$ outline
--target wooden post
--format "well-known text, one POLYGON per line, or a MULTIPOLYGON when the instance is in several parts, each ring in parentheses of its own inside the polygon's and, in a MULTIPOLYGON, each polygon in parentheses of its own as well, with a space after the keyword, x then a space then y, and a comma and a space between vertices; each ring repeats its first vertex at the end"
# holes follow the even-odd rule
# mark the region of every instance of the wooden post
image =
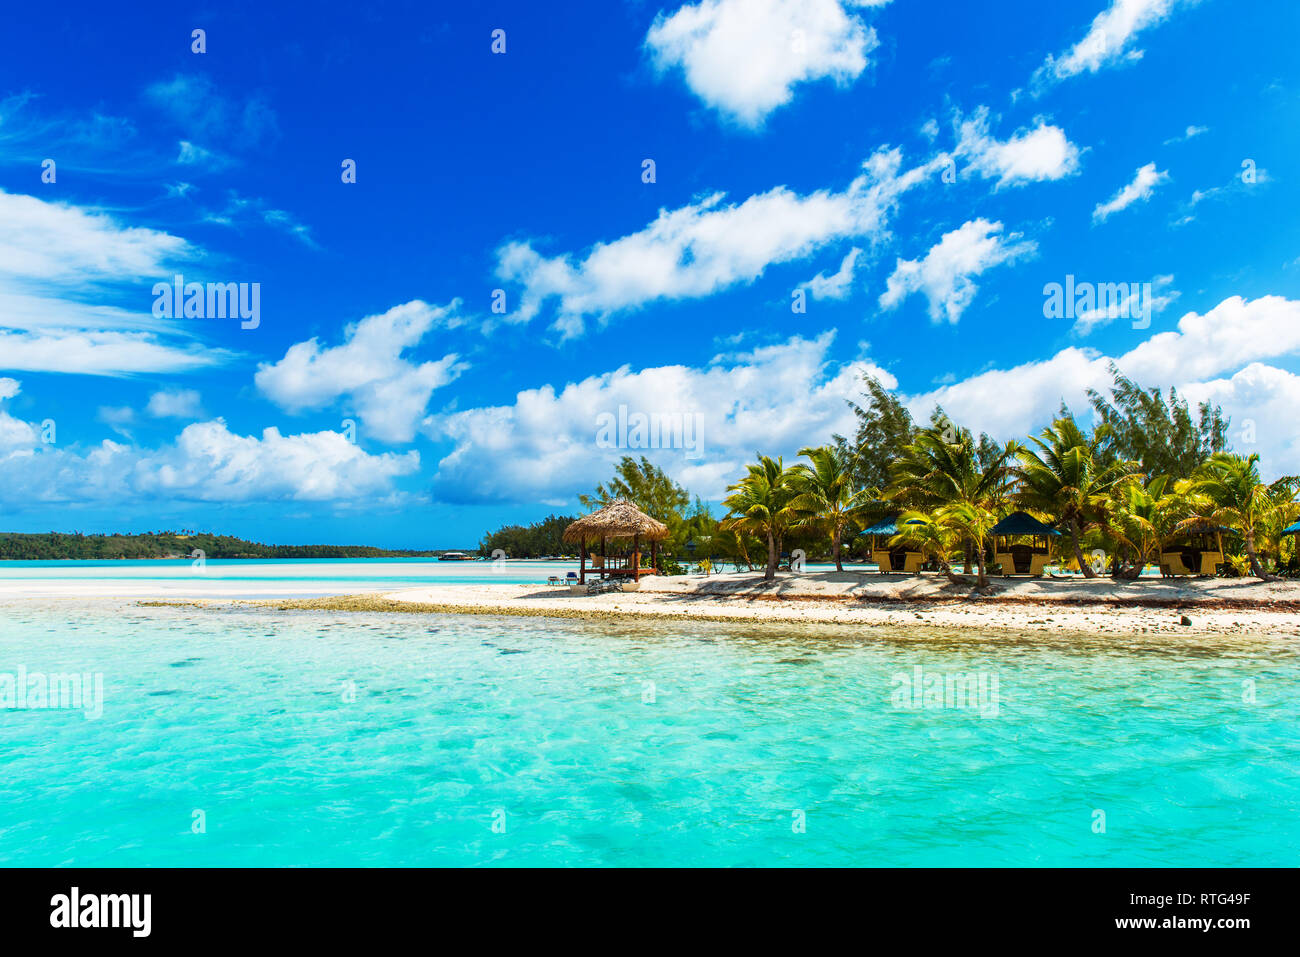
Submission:
POLYGON ((657 547, 657 541, 652 541, 652 546, 651 563, 653 568, 658 572, 657 547))
POLYGON ((585 538, 580 541, 580 575, 579 582, 585 584, 586 560, 586 551, 585 538))
POLYGON ((639 542, 639 533, 635 533, 634 538, 633 565, 633 570, 634 582, 639 580, 640 561, 639 542))
POLYGON ((602 559, 600 576, 603 580, 608 577, 608 573, 607 550, 606 546, 607 542, 606 538, 602 534, 601 543, 601 555, 602 559))

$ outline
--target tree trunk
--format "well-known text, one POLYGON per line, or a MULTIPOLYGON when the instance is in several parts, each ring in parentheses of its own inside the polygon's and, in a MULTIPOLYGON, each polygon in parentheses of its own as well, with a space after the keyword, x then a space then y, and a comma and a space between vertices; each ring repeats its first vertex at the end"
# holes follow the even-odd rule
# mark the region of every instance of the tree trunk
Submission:
POLYGON ((972 547, 968 541, 964 546, 964 566, 963 570, 964 574, 970 574, 972 570, 972 547))
POLYGON ((841 531, 837 526, 832 533, 832 546, 833 556, 837 572, 843 572, 841 556, 841 531))
POLYGON ((1089 579, 1097 577, 1091 566, 1084 561, 1079 539, 1080 535, 1077 519, 1071 518, 1070 527, 1073 549, 1076 560, 1084 577, 1089 579))
POLYGON ((1264 580, 1269 580, 1269 576, 1265 572, 1261 566, 1255 549, 1253 528, 1249 528, 1246 533, 1245 540, 1245 548, 1249 560, 1251 571, 1254 576, 1264 580))
POLYGON ((986 570, 984 556, 984 549, 981 547, 976 549, 976 558, 978 571, 977 584, 978 588, 984 588, 987 584, 986 570))
POLYGON ((764 577, 765 582, 774 580, 775 572, 778 560, 778 556, 775 538, 770 530, 767 532, 768 550, 768 559, 764 577))

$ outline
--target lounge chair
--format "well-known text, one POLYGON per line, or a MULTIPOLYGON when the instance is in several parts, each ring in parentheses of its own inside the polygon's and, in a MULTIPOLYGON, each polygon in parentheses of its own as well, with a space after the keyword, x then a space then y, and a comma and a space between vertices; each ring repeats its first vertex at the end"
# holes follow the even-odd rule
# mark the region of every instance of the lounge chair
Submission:
POLYGON ((1199 573, 1202 576, 1215 576, 1218 572, 1218 566, 1224 564, 1224 558, 1222 552, 1212 551, 1207 551, 1201 553, 1201 563, 1199 573))
POLYGON ((921 570, 921 566, 924 560, 922 553, 910 551, 906 553, 903 571, 906 574, 919 574, 921 570))
POLYGON ((1181 552, 1163 552, 1161 555, 1161 561, 1162 573, 1172 576, 1190 576, 1194 574, 1192 570, 1186 567, 1183 562, 1181 552))
POLYGON ((564 579, 562 579, 558 576, 554 575, 548 576, 547 585, 559 585, 565 583, 564 579))
POLYGON ((889 573, 892 569, 892 562, 889 550, 876 548, 872 552, 872 561, 878 565, 880 574, 889 573))

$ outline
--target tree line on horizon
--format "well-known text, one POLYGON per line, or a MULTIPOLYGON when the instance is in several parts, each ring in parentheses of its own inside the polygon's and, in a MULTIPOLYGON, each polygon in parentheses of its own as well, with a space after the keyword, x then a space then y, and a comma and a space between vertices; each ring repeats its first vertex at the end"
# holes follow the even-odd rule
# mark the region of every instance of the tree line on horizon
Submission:
POLYGON ((206 559, 248 559, 364 558, 379 557, 428 557, 440 553, 435 551, 391 550, 368 546, 304 545, 267 545, 234 537, 204 533, 152 532, 136 534, 92 534, 51 532, 47 533, 0 533, 0 560, 38 561, 43 560, 100 560, 189 558, 195 550, 201 551, 206 559))

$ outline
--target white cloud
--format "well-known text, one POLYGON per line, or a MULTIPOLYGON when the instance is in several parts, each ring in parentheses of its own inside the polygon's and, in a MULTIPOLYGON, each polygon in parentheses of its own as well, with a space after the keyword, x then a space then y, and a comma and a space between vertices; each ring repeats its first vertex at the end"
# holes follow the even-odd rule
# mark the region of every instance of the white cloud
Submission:
POLYGON ((972 301, 978 289, 972 278, 999 264, 1010 262, 1034 253, 1038 246, 1032 241, 1020 241, 1021 233, 1002 235, 1003 223, 977 219, 943 235, 940 242, 931 248, 923 260, 904 260, 900 258, 879 301, 883 308, 894 309, 912 292, 922 292, 928 301, 930 318, 935 321, 945 319, 954 324, 972 301))
POLYGON ((865 362, 830 363, 827 356, 834 337, 830 331, 812 340, 800 338, 742 353, 716 356, 704 369, 675 365, 634 370, 627 366, 557 388, 548 385, 517 393, 512 404, 458 411, 429 417, 425 427, 431 439, 454 442, 454 450, 439 463, 434 491, 448 500, 566 503, 607 476, 621 455, 647 456, 694 493, 717 500, 757 449, 793 458, 800 446, 825 439, 835 432, 852 432, 854 418, 844 399, 858 395, 860 375, 869 370, 892 388, 897 382, 889 373, 865 362), (597 417, 602 413, 617 416, 620 405, 633 414, 698 416, 698 448, 639 449, 598 447, 597 417))
POLYGON ((955 117, 957 144, 954 154, 969 159, 963 175, 968 176, 973 172, 988 178, 998 178, 997 187, 1060 179, 1076 173, 1079 168, 1080 149, 1068 140, 1063 130, 1040 119, 1032 129, 1020 129, 1007 140, 998 140, 989 133, 989 116, 987 108, 980 108, 971 118, 963 120, 959 115, 955 117))
POLYGON ((152 394, 148 402, 146 410, 150 416, 157 418, 199 418, 202 414, 202 406, 200 392, 192 389, 175 389, 171 390, 161 390, 152 394))
POLYGON ((1181 391, 1192 406, 1205 402, 1221 406, 1231 422, 1227 437, 1235 451, 1242 453, 1260 452, 1264 470, 1268 475, 1300 474, 1300 431, 1296 427, 1296 409, 1300 407, 1300 375, 1255 361, 1230 377, 1185 385, 1181 391))
POLYGON ((843 86, 860 77, 879 41, 874 30, 866 25, 853 9, 883 6, 889 0, 702 0, 668 15, 658 14, 644 41, 660 74, 680 68, 687 86, 705 103, 744 127, 759 127, 771 112, 790 101, 797 84, 828 78, 843 86))
POLYGON ((183 239, 153 229, 124 226, 105 212, 0 191, 0 276, 34 280, 84 281, 117 280, 160 274, 172 260, 191 257, 196 251, 183 239))
POLYGON ((1044 63, 1035 73, 1033 79, 1035 87, 1040 90, 1053 83, 1084 73, 1095 73, 1105 66, 1120 62, 1130 62, 1141 58, 1143 51, 1136 48, 1133 42, 1138 33, 1164 20, 1181 0, 1112 0, 1111 5, 1093 20, 1086 35, 1060 56, 1049 55, 1044 63))
POLYGON ((92 375, 115 376, 150 373, 181 373, 215 365, 228 359, 232 354, 227 350, 202 349, 196 346, 177 347, 158 342, 153 335, 118 332, 43 332, 39 334, 13 333, 0 330, 0 368, 13 371, 37 371, 92 375))
POLYGON ((1152 281, 1149 296, 1144 296, 1139 283, 1127 283, 1131 291, 1118 302, 1110 302, 1079 314, 1071 331, 1077 335, 1084 336, 1096 329, 1122 317, 1139 317, 1144 307, 1144 298, 1152 314, 1160 313, 1179 297, 1180 293, 1176 290, 1167 290, 1173 281, 1174 276, 1156 276, 1152 281))
POLYGON ((823 271, 800 287, 807 289, 816 300, 832 299, 836 300, 845 298, 850 291, 857 262, 863 251, 855 246, 843 259, 837 271, 828 277, 823 271))
MULTIPOLYGON (((1106 391, 1112 382, 1107 366, 1112 359, 1126 375, 1145 386, 1173 386, 1189 396, 1207 394, 1205 381, 1260 361, 1300 354, 1300 302, 1269 295, 1252 301, 1231 296, 1203 315, 1190 311, 1179 320, 1176 330, 1154 334, 1126 353, 1111 357, 1092 349, 1067 348, 1044 360, 1034 360, 1009 369, 994 369, 907 399, 914 414, 926 416, 937 402, 958 422, 1003 439, 1020 438, 1045 425, 1063 400, 1078 414, 1087 410, 1086 390, 1106 391)), ((1268 438, 1261 434, 1261 451, 1276 458, 1294 446, 1294 428, 1289 436, 1280 428, 1268 438)), ((1234 388, 1259 378, 1253 373, 1234 388)))
MULTIPOLYGON (((153 450, 142 450, 108 440, 86 450, 38 445, 35 432, 0 455, 0 501, 15 509, 59 503, 76 504, 148 502, 162 496, 181 501, 222 502, 285 501, 331 502, 343 505, 392 493, 395 479, 418 471, 419 453, 369 455, 339 433, 325 432, 283 436, 276 428, 265 429, 259 437, 234 434, 220 419, 187 426, 172 444, 153 450)), ((0 412, 0 435, 6 434, 5 417, 0 412)))
POLYGON ((864 164, 864 171, 841 192, 821 190, 803 197, 782 186, 734 204, 724 204, 721 192, 675 210, 661 210, 658 218, 641 230, 612 241, 594 244, 576 263, 571 255, 544 257, 528 242, 511 242, 498 251, 497 277, 524 286, 519 310, 506 318, 522 322, 534 317, 548 298, 559 297, 559 314, 553 326, 566 338, 583 332, 583 316, 594 315, 603 320, 615 312, 637 308, 654 301, 707 296, 738 283, 755 281, 770 265, 802 259, 831 242, 853 237, 884 238, 888 216, 899 198, 947 160, 942 155, 917 168, 902 171, 900 150, 880 150, 864 164))
POLYGON ((180 261, 197 258, 201 252, 181 238, 153 229, 127 226, 101 210, 42 200, 0 190, 0 369, 108 375, 185 371, 219 364, 231 358, 229 350, 204 348, 198 341, 195 324, 155 319, 151 314, 152 298, 142 285, 170 275, 180 261), (117 305, 133 296, 134 309, 117 305))
POLYGON ((1113 214, 1126 208, 1135 202, 1149 200, 1156 187, 1169 179, 1167 171, 1158 171, 1154 162, 1141 166, 1136 172, 1134 180, 1120 189, 1107 201, 1096 205, 1093 214, 1093 222, 1102 222, 1113 214))
POLYGON ((410 441, 434 391, 454 380, 466 367, 455 353, 417 364, 404 357, 408 350, 414 349, 432 329, 458 326, 459 299, 440 308, 415 300, 349 325, 344 331, 344 344, 325 348, 315 338, 292 345, 277 363, 260 363, 254 380, 260 391, 283 408, 293 412, 326 407, 342 399, 361 418, 366 435, 387 443, 410 441))
MULTIPOLYGON (((30 448, 37 443, 37 432, 33 426, 10 415, 7 411, 0 409, 0 453, 15 448, 30 448)), ((0 401, 12 398, 20 393, 20 383, 14 379, 0 377, 0 401)))
POLYGON ((1164 140, 1164 145, 1168 146, 1184 142, 1208 132, 1210 128, 1202 126, 1189 125, 1181 135, 1164 140))

